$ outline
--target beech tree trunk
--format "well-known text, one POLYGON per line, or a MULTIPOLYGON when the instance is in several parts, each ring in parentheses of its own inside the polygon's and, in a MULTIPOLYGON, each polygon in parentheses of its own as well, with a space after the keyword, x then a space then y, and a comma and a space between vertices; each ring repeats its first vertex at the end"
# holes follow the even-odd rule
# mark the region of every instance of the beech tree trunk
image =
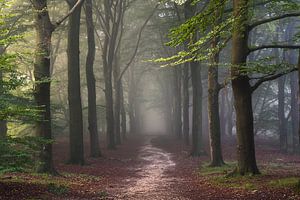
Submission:
POLYGON ((120 108, 121 112, 121 131, 123 139, 124 140, 128 139, 127 138, 127 134, 126 136, 127 130, 127 120, 125 103, 124 94, 123 85, 121 81, 121 84, 121 110, 120 108))
MULTIPOLYGON (((220 119, 219 112, 219 96, 220 86, 218 82, 218 71, 219 55, 218 53, 211 57, 211 65, 209 66, 208 73, 208 107, 209 127, 210 143, 211 157, 211 161, 210 165, 211 167, 222 166, 224 163, 222 154, 221 141, 220 119)), ((216 38, 212 43, 212 48, 216 48, 217 42, 216 38)))
POLYGON ((97 121, 98 123, 97 117, 96 94, 96 87, 95 89, 96 83, 94 73, 95 48, 94 23, 93 25, 93 4, 92 0, 85 0, 85 11, 86 19, 88 46, 88 51, 86 61, 86 74, 88 93, 88 127, 90 135, 90 153, 91 157, 97 157, 101 156, 100 148, 99 143, 98 128, 97 121))
POLYGON ((193 104, 192 125, 192 150, 191 155, 195 156, 199 156, 204 154, 203 148, 202 145, 202 88, 201 71, 201 67, 198 63, 194 62, 192 62, 191 64, 190 62, 192 79, 193 97, 193 104))
POLYGON ((220 127, 221 135, 224 136, 226 135, 226 126, 227 122, 226 109, 226 95, 225 97, 226 93, 225 92, 221 92, 221 100, 219 104, 220 112, 220 127))
POLYGON ((180 67, 176 67, 173 71, 174 77, 173 76, 174 83, 173 87, 174 87, 174 123, 174 128, 175 134, 179 139, 182 138, 182 109, 182 105, 181 97, 182 99, 181 92, 181 69, 180 67))
POLYGON ((299 118, 298 101, 297 97, 298 95, 298 88, 297 81, 298 83, 297 77, 297 73, 291 73, 290 76, 291 95, 291 112, 292 132, 293 144, 292 142, 293 148, 293 153, 298 153, 299 151, 299 143, 298 139, 299 125, 298 127, 299 118))
POLYGON ((189 145, 189 64, 185 64, 183 71, 183 91, 182 89, 183 95, 183 128, 184 140, 187 145, 189 145))
POLYGON ((116 139, 116 144, 119 145, 121 144, 121 128, 120 130, 121 120, 120 116, 121 112, 121 82, 117 79, 119 79, 120 72, 120 68, 118 58, 116 55, 115 63, 113 71, 114 81, 114 101, 115 99, 114 106, 114 127, 116 139))
POLYGON ((128 105, 129 123, 129 129, 131 134, 135 134, 136 133, 135 124, 135 110, 134 112, 135 104, 135 97, 134 93, 136 92, 135 85, 135 79, 134 72, 132 68, 129 68, 129 83, 128 100, 128 105))
POLYGON ((279 130, 280 148, 281 152, 284 152, 284 154, 287 150, 287 127, 286 125, 287 121, 285 117, 285 90, 285 81, 286 77, 285 76, 278 78, 278 108, 279 130))
MULTIPOLYGON (((54 27, 50 20, 47 5, 47 0, 33 0, 32 3, 34 7, 35 11, 35 27, 37 35, 36 40, 36 50, 34 66, 34 79, 35 77, 34 95, 37 106, 42 109, 41 116, 40 120, 36 122, 35 135, 43 138, 51 140, 52 139, 51 122, 50 99, 50 83, 51 85, 50 76, 50 64, 51 44, 52 32, 54 31, 54 27)), ((37 171, 41 173, 49 173, 56 174, 53 163, 52 148, 52 144, 45 144, 41 146, 40 161, 37 171)))
POLYGON ((255 151, 254 136, 253 121, 252 98, 252 88, 249 82, 249 76, 243 75, 240 69, 246 65, 248 53, 248 40, 247 19, 248 11, 247 13, 248 0, 234 0, 233 3, 234 15, 240 17, 236 20, 233 33, 232 40, 233 45, 232 48, 232 62, 231 73, 232 85, 234 97, 235 104, 236 116, 237 144, 238 164, 237 168, 237 172, 242 175, 249 174, 258 174, 259 172, 256 162, 255 151))
MULTIPOLYGON (((76 8, 76 9, 69 17, 68 43, 67 51, 68 57, 68 95, 70 119, 70 158, 69 162, 72 164, 79 164, 83 165, 84 163, 83 133, 83 127, 82 110, 80 84, 80 50, 79 46, 80 28, 81 5, 76 8)), ((75 0, 69 0, 68 3, 71 10, 77 1, 75 0)))

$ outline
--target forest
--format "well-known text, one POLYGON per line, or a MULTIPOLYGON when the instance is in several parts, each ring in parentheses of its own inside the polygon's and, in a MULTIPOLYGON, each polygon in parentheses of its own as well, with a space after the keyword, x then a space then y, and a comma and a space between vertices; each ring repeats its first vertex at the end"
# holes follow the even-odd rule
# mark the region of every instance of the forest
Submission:
POLYGON ((300 28, 300 0, 22 0, 0 0, 0 199, 37 199, 164 200, 253 200, 300 200, 300 28))

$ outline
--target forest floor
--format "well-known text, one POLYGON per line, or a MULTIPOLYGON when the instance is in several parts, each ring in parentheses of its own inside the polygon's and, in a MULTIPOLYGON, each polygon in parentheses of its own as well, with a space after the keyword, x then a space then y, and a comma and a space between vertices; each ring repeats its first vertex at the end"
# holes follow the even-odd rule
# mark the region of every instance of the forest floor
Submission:
MULTIPOLYGON (((189 157, 189 148, 176 139, 171 139, 164 136, 143 136, 133 139, 129 139, 115 150, 111 151, 103 149, 103 158, 87 158, 85 166, 78 166, 66 164, 68 148, 66 140, 61 140, 54 145, 54 155, 56 167, 61 175, 57 177, 28 173, 11 173, 0 176, 0 199, 87 199, 154 200, 185 200, 190 199, 194 200, 255 199, 300 199, 300 156, 286 155, 279 153, 275 146, 264 142, 257 142, 257 158, 262 174, 258 176, 234 177, 228 178, 224 176, 234 168, 235 152, 235 144, 233 140, 226 139, 224 147, 224 155, 227 165, 223 167, 211 169, 207 167, 209 156, 189 157)), ((88 146, 85 151, 88 152, 88 146)))

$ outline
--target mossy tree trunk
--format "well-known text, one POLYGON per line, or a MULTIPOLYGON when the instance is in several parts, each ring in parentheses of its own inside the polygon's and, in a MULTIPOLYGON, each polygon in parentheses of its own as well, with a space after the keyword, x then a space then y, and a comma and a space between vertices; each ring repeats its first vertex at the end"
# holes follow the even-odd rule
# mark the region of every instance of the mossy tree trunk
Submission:
MULTIPOLYGON (((45 139, 52 140, 51 122, 50 101, 50 83, 51 85, 50 69, 51 40, 54 27, 50 20, 47 5, 47 0, 33 0, 32 3, 35 10, 35 27, 37 35, 36 40, 36 49, 34 67, 34 76, 35 80, 34 91, 34 95, 37 106, 41 108, 42 110, 40 119, 36 122, 36 126, 35 135, 41 137, 45 139)), ((41 149, 40 158, 40 163, 37 170, 42 173, 56 173, 53 165, 52 144, 44 144, 41 149)))

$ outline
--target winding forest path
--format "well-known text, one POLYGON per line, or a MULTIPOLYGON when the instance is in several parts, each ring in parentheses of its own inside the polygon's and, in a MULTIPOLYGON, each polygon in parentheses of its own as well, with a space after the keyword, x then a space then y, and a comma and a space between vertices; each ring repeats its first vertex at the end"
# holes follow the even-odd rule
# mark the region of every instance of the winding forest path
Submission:
POLYGON ((181 180, 175 177, 170 177, 165 173, 172 171, 174 172, 176 163, 172 159, 172 155, 161 148, 156 147, 155 148, 151 142, 151 137, 148 137, 143 146, 141 146, 138 155, 138 159, 141 164, 142 165, 133 170, 138 174, 132 178, 127 179, 121 184, 127 186, 121 190, 117 198, 124 199, 134 199, 138 200, 141 199, 145 200, 162 199, 186 199, 184 198, 177 197, 173 187, 171 186, 175 183, 181 181, 181 180))

